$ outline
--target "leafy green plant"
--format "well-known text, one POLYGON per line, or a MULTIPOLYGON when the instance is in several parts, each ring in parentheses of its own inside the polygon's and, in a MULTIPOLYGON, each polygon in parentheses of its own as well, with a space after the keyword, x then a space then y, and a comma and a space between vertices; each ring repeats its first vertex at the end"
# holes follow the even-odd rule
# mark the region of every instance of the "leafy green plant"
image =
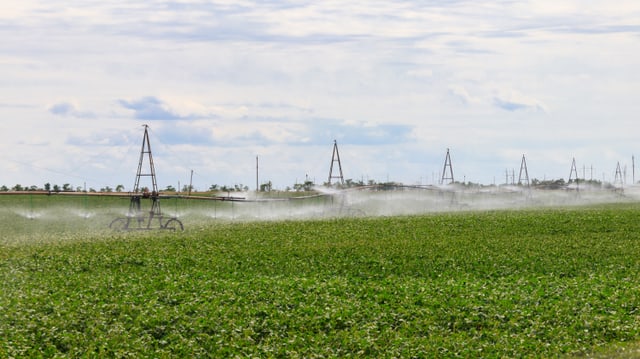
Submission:
MULTIPOLYGON (((0 270, 0 357, 103 356, 107 357, 226 356, 290 357, 345 356, 393 357, 552 357, 567 354, 582 354, 640 339, 640 285, 639 206, 632 204, 565 209, 447 213, 404 217, 329 219, 310 221, 232 222, 200 218, 187 223, 185 232, 114 233, 84 226, 60 220, 1 219, 0 270)), ((97 216, 96 222, 107 222, 110 209, 97 216)), ((49 208, 61 205, 49 201, 49 208)))

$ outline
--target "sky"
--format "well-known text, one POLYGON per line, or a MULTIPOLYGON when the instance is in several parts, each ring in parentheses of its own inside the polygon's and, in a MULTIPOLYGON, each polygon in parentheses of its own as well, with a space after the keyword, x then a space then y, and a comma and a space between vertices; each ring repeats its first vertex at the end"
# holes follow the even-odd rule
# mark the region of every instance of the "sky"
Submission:
POLYGON ((640 108, 640 3, 635 0, 606 1, 590 0, 492 1, 472 0, 378 1, 374 0, 326 1, 64 0, 57 1, 11 0, 0 2, 0 185, 42 186, 46 183, 98 189, 122 184, 129 191, 134 185, 145 124, 149 126, 150 141, 159 188, 183 186, 191 180, 195 189, 207 189, 211 184, 255 188, 257 168, 259 184, 269 181, 279 190, 309 179, 320 185, 328 180, 334 140, 337 144, 345 180, 431 184, 439 182, 449 149, 455 181, 504 184, 507 172, 518 177, 524 155, 530 179, 569 179, 573 158, 581 178, 613 181, 619 163, 628 184, 632 182, 636 155, 640 155, 638 115, 640 108))

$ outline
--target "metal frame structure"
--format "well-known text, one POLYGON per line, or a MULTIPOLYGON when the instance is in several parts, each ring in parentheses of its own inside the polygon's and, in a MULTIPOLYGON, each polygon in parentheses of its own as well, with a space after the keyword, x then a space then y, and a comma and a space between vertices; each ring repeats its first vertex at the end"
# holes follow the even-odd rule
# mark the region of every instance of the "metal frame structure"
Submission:
POLYGON ((440 181, 440 185, 445 184, 446 179, 450 181, 446 184, 450 184, 454 183, 454 178, 450 153, 449 149, 447 147, 447 150, 444 164, 443 169, 442 176, 440 181), (449 174, 447 177, 447 168, 449 170, 449 174))
POLYGON ((528 188, 530 187, 530 181, 525 156, 523 153, 520 169, 519 177, 518 181, 518 185, 525 185, 525 183, 528 188), (524 179, 523 177, 523 172, 524 173, 524 179))
POLYGON ((613 185, 616 186, 622 187, 624 184, 624 177, 620 166, 620 162, 617 162, 617 163, 614 180, 613 185))
POLYGON ((576 188, 575 188, 577 192, 575 193, 578 193, 580 189, 579 186, 579 178, 578 176, 575 158, 575 156, 572 161, 569 178, 567 184, 571 184, 573 178, 573 174, 575 174, 575 178, 576 188))
POLYGON ((114 219, 110 224, 110 228, 118 230, 143 230, 156 229, 183 230, 183 224, 175 217, 167 217, 162 214, 160 206, 160 195, 158 191, 155 168, 149 138, 148 130, 149 126, 145 124, 142 144, 138 166, 133 190, 130 201, 129 210, 127 217, 114 219), (151 191, 147 188, 140 188, 140 181, 142 177, 150 177, 152 185, 151 191), (146 214, 141 208, 141 199, 151 199, 151 209, 146 214), (145 156, 148 158, 149 168, 148 172, 143 172, 143 167, 145 156), (158 227, 153 226, 157 220, 158 227))
POLYGON ((337 142, 338 141, 334 140, 333 152, 332 157, 329 173, 328 181, 328 185, 331 186, 331 183, 332 179, 340 179, 341 186, 342 185, 344 185, 344 180, 339 153, 338 150, 337 142), (337 162, 339 171, 339 176, 333 176, 333 173, 334 163, 337 162))

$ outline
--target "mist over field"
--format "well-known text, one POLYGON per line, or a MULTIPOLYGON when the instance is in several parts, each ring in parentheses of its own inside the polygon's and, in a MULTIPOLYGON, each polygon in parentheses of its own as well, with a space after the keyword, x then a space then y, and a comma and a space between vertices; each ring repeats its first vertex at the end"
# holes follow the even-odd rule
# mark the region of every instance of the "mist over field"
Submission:
MULTIPOLYGON (((249 221, 298 220, 349 217, 369 217, 413 215, 443 212, 500 210, 573 206, 608 203, 626 203, 640 200, 640 186, 629 186, 623 189, 581 186, 555 190, 544 190, 518 186, 467 187, 456 185, 447 186, 401 187, 390 189, 376 188, 340 190, 329 188, 316 188, 316 194, 294 197, 289 194, 245 192, 235 193, 233 197, 220 197, 205 199, 191 199, 187 197, 168 197, 160 200, 162 214, 167 218, 176 217, 188 228, 212 221, 249 221)), ((0 196, 0 212, 4 218, 15 218, 9 222, 14 226, 26 226, 38 230, 59 227, 69 231, 74 229, 105 230, 115 218, 129 217, 129 196, 107 198, 95 196, 73 195, 75 196, 24 194, 19 196, 0 196)), ((142 199, 140 215, 147 216, 152 202, 142 199)))

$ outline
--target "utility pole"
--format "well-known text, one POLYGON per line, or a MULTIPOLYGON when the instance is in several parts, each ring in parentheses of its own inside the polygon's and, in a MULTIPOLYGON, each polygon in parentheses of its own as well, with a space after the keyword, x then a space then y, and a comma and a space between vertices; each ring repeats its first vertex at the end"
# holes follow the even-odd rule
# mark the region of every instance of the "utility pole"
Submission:
POLYGON ((259 190, 259 164, 258 155, 256 155, 256 192, 260 191, 259 190))
POLYGON ((192 195, 191 194, 192 188, 192 183, 193 175, 194 171, 192 170, 191 169, 190 178, 190 182, 188 190, 188 196, 192 195))

